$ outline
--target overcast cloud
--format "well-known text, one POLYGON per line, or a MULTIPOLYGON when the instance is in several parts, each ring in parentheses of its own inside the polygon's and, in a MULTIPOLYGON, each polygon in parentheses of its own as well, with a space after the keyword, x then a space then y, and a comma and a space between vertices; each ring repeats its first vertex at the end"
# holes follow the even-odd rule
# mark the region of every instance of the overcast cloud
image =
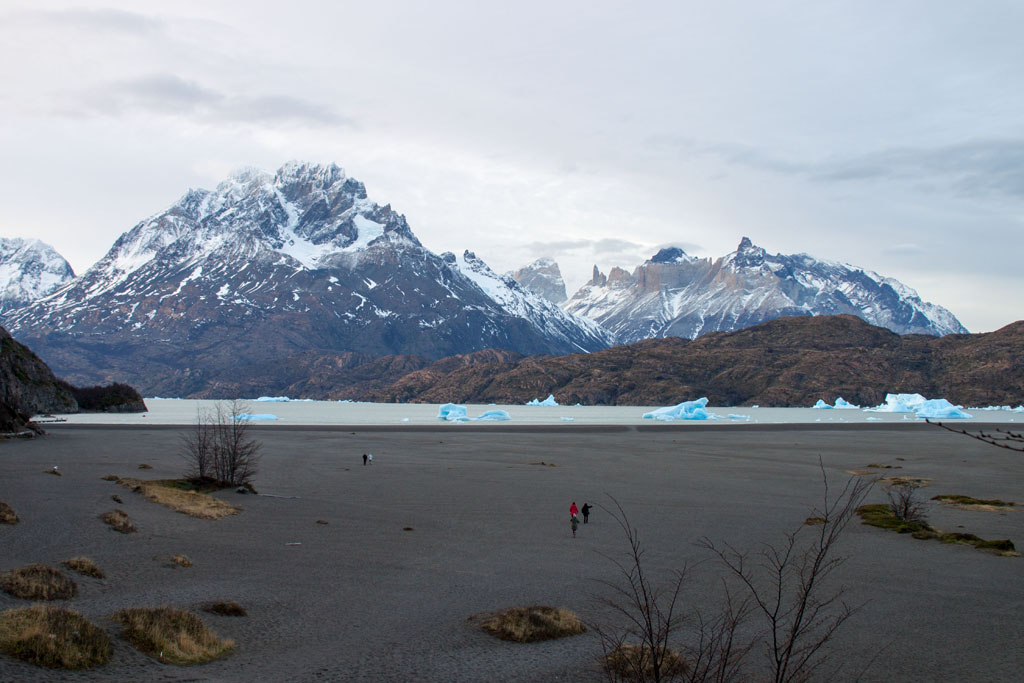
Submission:
POLYGON ((512 270, 542 255, 557 258, 571 292, 590 278, 592 266, 632 268, 664 246, 675 245, 694 255, 720 257, 746 236, 772 252, 801 252, 857 265, 893 277, 954 312, 971 331, 986 331, 1024 317, 1024 139, 1024 4, 1011 0, 980 3, 796 1, 546 2, 262 2, 93 2, 8 0, 0 11, 0 236, 37 236, 61 250, 79 273, 101 257, 121 232, 175 201, 190 187, 213 187, 234 168, 253 165, 273 170, 290 159, 337 163, 366 184, 371 198, 404 213, 424 245, 436 251, 472 249, 498 271, 512 270))

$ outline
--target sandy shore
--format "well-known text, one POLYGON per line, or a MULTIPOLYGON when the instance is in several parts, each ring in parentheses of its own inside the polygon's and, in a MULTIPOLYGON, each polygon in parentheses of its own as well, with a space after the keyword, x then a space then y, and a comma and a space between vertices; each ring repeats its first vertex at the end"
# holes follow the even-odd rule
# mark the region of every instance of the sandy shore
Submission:
MULTIPOLYGON (((254 486, 264 495, 219 494, 245 511, 213 523, 174 513, 101 478, 105 475, 169 479, 182 475, 178 427, 52 425, 45 439, 0 442, 0 500, 9 503, 23 520, 16 526, 0 526, 0 570, 87 555, 109 574, 103 581, 79 577, 80 595, 68 604, 114 634, 118 631, 108 614, 121 607, 167 605, 189 608, 207 600, 236 600, 249 609, 248 618, 203 616, 218 634, 235 639, 238 650, 225 660, 187 669, 159 663, 117 639, 111 664, 85 673, 49 672, 0 655, 0 680, 322 681, 601 681, 594 664, 600 648, 593 634, 530 646, 492 640, 466 620, 475 613, 516 605, 540 603, 567 607, 588 618, 600 613, 592 597, 616 570, 604 555, 626 550, 623 534, 600 508, 573 540, 566 517, 570 501, 607 504, 606 492, 618 498, 643 536, 651 572, 705 561, 709 555, 693 543, 702 536, 753 549, 799 527, 822 494, 819 455, 834 485, 872 462, 902 467, 881 472, 934 479, 926 494, 954 493, 1022 502, 1021 455, 923 425, 774 425, 733 429, 673 427, 543 428, 347 428, 255 427, 264 455, 254 486), (124 536, 109 530, 97 516, 116 507, 110 496, 118 493, 140 532, 124 536), (194 561, 194 568, 170 568, 163 559, 182 552, 194 561), (361 453, 373 452, 374 464, 363 467, 361 453), (42 473, 58 464, 62 477, 42 473)), ((1024 560, 922 541, 854 523, 841 546, 848 560, 837 576, 852 603, 867 602, 836 639, 835 660, 847 663, 843 680, 852 680, 873 660, 860 680, 895 681, 1018 681, 1024 670, 1024 560)), ((1024 511, 967 511, 930 504, 930 521, 937 527, 1024 543, 1024 511)), ((708 561, 693 571, 686 603, 714 604, 720 571, 708 561)), ((0 592, 0 610, 25 604, 0 592)), ((877 489, 869 502, 885 500, 877 489)))

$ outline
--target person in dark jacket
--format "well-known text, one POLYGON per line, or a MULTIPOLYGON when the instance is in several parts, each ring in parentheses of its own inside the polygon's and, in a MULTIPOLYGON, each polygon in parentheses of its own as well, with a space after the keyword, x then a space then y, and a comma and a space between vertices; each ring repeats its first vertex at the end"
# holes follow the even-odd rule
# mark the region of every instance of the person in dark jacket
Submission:
POLYGON ((585 502, 580 511, 581 511, 583 518, 583 522, 584 524, 588 523, 589 514, 592 506, 585 502))

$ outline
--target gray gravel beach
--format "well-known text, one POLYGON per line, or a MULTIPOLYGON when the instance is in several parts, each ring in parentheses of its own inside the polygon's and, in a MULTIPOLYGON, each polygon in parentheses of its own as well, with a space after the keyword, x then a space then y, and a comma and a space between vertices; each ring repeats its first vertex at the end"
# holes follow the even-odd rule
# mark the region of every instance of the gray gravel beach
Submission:
MULTIPOLYGON (((16 526, 0 525, 0 572, 38 561, 53 566, 75 555, 87 555, 108 573, 105 581, 76 576, 81 594, 67 603, 113 634, 112 612, 123 607, 167 605, 189 609, 209 600, 236 600, 250 611, 244 618, 202 615, 218 634, 236 640, 236 652, 222 661, 182 668, 158 662, 117 639, 110 664, 87 672, 50 672, 0 654, 0 681, 335 681, 602 681, 595 663, 601 649, 593 633, 553 642, 525 645, 497 641, 476 629, 469 616, 514 605, 543 604, 566 607, 586 618, 601 618, 599 580, 615 578, 614 557, 628 549, 622 532, 603 508, 614 495, 639 530, 653 573, 695 564, 684 597, 687 605, 716 603, 721 570, 695 542, 704 537, 754 551, 799 527, 823 495, 819 456, 834 489, 871 463, 900 467, 877 473, 932 479, 923 498, 945 493, 1023 502, 1022 455, 923 425, 848 425, 540 427, 445 425, 434 427, 253 427, 264 454, 254 486, 263 496, 224 491, 217 496, 243 507, 241 514, 216 521, 195 519, 158 506, 102 477, 178 478, 184 471, 179 442, 184 428, 50 424, 46 438, 0 442, 0 496, 22 519, 16 526), (139 533, 124 535, 110 531, 97 517, 116 507, 110 495, 119 494, 139 533), (573 540, 567 520, 573 500, 598 506, 573 540), (193 560, 193 568, 171 568, 165 559, 180 552, 193 560), (363 452, 374 453, 373 464, 362 466, 363 452), (57 464, 64 476, 43 474, 57 464)), ((848 560, 835 576, 850 602, 865 604, 836 637, 833 660, 845 664, 839 679, 878 681, 1016 681, 1024 675, 1024 560, 897 534, 853 523, 839 548, 848 560)), ((966 511, 928 501, 929 520, 935 527, 1024 544, 1024 511, 966 511)), ((0 592, 0 610, 27 604, 0 592)), ((867 502, 884 502, 884 492, 877 486, 867 502)))

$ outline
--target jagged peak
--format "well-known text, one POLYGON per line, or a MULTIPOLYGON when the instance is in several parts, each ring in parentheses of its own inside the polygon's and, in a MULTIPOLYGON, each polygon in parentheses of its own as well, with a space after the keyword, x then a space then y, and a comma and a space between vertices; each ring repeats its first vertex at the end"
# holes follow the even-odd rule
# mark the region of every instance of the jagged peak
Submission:
POLYGON ((676 264, 692 261, 694 257, 689 256, 684 250, 678 247, 670 246, 661 249, 646 262, 649 263, 676 264))
POLYGON ((741 240, 735 252, 731 254, 728 260, 735 265, 739 267, 759 267, 763 265, 766 257, 766 251, 761 247, 754 245, 749 237, 744 236, 741 240))

